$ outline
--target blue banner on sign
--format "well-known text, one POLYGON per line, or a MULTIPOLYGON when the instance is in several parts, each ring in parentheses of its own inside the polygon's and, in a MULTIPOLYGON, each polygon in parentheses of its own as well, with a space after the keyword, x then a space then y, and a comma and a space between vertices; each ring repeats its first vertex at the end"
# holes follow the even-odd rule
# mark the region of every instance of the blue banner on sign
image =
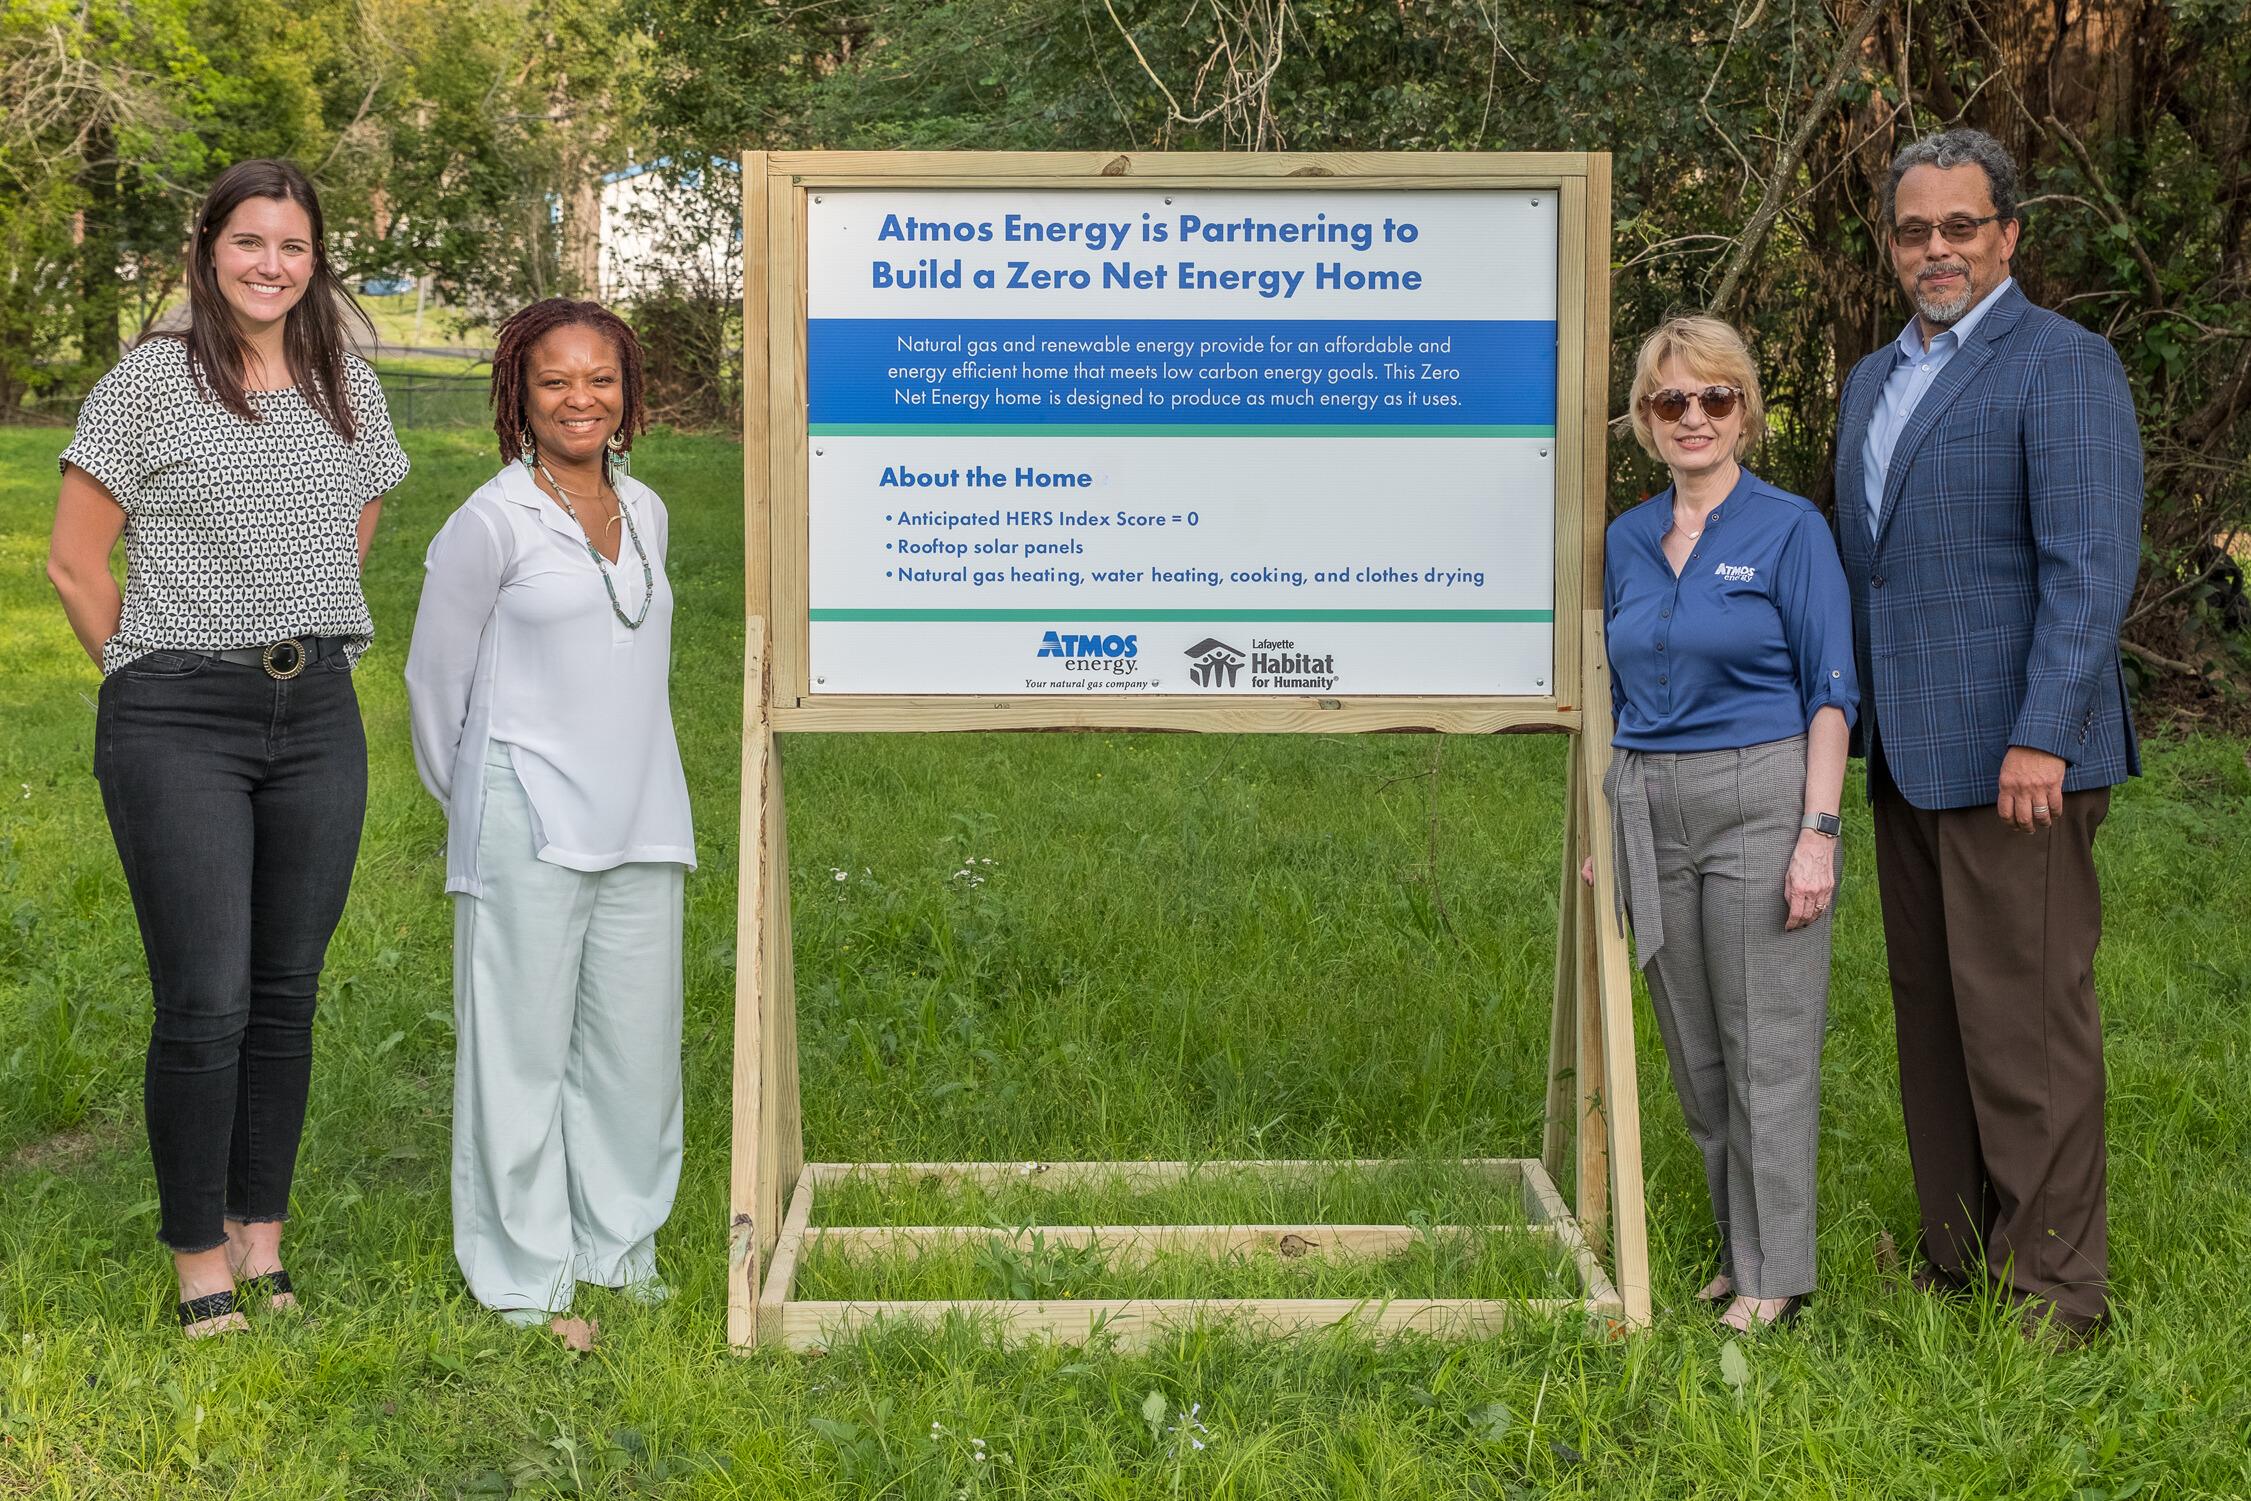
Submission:
POLYGON ((808 417, 814 427, 916 428, 941 425, 1289 427, 1355 426, 1552 430, 1556 415, 1557 331, 1553 321, 993 319, 817 319, 808 321, 808 417))

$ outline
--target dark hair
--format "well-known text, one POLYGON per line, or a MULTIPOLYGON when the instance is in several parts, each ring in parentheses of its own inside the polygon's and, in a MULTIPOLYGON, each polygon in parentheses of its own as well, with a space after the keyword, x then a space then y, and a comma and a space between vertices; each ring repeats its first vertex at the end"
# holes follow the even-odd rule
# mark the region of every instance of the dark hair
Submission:
POLYGON ((645 427, 641 344, 629 324, 599 303, 550 297, 531 304, 510 317, 499 329, 493 354, 490 399, 500 454, 504 464, 519 459, 528 425, 525 366, 534 347, 548 332, 575 325, 590 328, 607 338, 616 350, 624 390, 617 452, 629 452, 634 436, 645 427))
POLYGON ((2000 142, 1982 131, 1961 127, 1919 140, 1901 149, 1891 163, 1883 197, 1883 217, 1887 224, 1891 222, 1897 189, 1906 172, 1924 164, 1947 170, 1963 164, 1977 164, 1988 180, 1991 200, 2003 223, 2018 218, 2019 174, 2012 156, 2000 142))
POLYGON ((211 186, 197 214, 189 250, 186 276, 190 325, 181 337, 187 348, 190 371, 200 390, 246 421, 259 421, 244 387, 243 372, 249 350, 217 281, 213 245, 240 204, 253 198, 291 201, 304 208, 310 223, 315 269, 302 297, 285 315, 284 348, 291 372, 307 402, 346 443, 358 436, 346 388, 344 309, 349 308, 374 336, 372 324, 347 294, 328 257, 322 212, 312 183, 298 166, 282 159, 245 159, 226 170, 211 186))

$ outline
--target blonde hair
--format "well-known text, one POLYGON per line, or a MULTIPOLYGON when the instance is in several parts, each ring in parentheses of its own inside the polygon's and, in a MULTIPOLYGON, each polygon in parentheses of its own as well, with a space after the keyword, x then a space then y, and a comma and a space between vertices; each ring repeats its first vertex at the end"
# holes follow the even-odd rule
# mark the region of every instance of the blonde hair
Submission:
POLYGON ((1684 368, 1714 383, 1735 386, 1743 392, 1742 423, 1734 450, 1738 459, 1765 438, 1767 432, 1760 386, 1755 365, 1743 337, 1732 325, 1719 318, 1699 314, 1668 317, 1644 341, 1636 358, 1629 410, 1633 432, 1641 447, 1653 457, 1659 457, 1644 400, 1661 387, 1659 372, 1665 364, 1677 360, 1684 368))

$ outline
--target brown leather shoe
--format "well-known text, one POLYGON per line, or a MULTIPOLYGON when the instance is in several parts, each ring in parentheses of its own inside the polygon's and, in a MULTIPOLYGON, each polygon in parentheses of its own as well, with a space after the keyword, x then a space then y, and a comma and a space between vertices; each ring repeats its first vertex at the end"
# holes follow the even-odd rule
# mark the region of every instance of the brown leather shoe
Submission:
POLYGON ((1967 1284, 1957 1276, 1933 1265, 1917 1265, 1911 1272, 1910 1282, 1916 1291, 1938 1297, 1965 1297, 1970 1290, 1967 1284))
POLYGON ((2042 1349, 2063 1352, 2083 1350, 2109 1328, 2108 1312, 2092 1318, 2067 1314, 2039 1296, 2027 1296, 2018 1302, 2019 1331, 2027 1344, 2042 1349))

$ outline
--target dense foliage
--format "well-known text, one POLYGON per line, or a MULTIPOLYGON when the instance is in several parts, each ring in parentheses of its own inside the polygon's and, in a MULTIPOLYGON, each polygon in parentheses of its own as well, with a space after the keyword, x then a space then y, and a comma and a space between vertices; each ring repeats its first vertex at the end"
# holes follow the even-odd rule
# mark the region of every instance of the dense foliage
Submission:
MULTIPOLYGON (((308 0, 284 18, 241 0, 5 0, 0 59, 0 416, 32 385, 105 365, 120 263, 131 267, 125 333, 176 276, 178 218, 198 179, 237 155, 286 150, 320 169, 358 269, 420 272, 473 314, 591 279, 586 220, 597 175, 631 158, 662 161, 704 201, 689 225, 725 224, 731 182, 706 164, 746 146, 1354 150, 1606 149, 1614 153, 1617 360, 1664 310, 1718 304, 1751 325, 1780 421, 1763 469, 1826 503, 1833 394, 1843 369, 1894 333, 1904 314, 1877 231, 1884 165, 1903 141, 1957 120, 1994 132, 2027 164, 2028 222, 2017 268, 2027 293, 2109 336, 2134 377, 2149 455, 2148 566, 2126 630, 2141 673, 2180 707, 2242 710, 2227 681, 2251 679, 2251 619, 2240 572, 2251 525, 2251 46, 2237 0, 1683 0, 1657 7, 1608 0, 513 0, 308 0)), ((710 420, 727 411, 731 289, 707 273, 665 282, 648 296, 657 331, 695 370, 679 415, 710 420)), ((1632 499, 1656 478, 1629 443, 1615 444, 1614 501, 1632 499)))

